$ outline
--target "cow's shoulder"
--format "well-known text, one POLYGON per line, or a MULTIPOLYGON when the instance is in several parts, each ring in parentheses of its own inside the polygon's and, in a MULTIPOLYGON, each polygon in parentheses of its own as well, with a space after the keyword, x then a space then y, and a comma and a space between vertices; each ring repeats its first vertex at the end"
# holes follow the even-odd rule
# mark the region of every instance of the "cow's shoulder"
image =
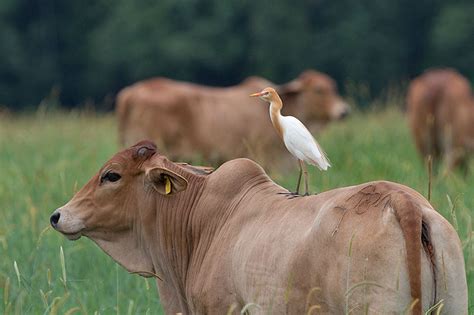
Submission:
POLYGON ((228 193, 235 194, 242 190, 243 188, 252 183, 257 183, 270 180, 264 171, 263 168, 253 161, 246 158, 240 158, 231 160, 223 164, 208 176, 207 186, 209 190, 217 190, 221 193, 228 193))
POLYGON ((262 167, 258 164, 252 160, 247 158, 238 158, 226 162, 219 167, 212 175, 222 180, 228 178, 234 180, 244 180, 249 177, 253 177, 258 176, 266 174, 265 173, 262 167))

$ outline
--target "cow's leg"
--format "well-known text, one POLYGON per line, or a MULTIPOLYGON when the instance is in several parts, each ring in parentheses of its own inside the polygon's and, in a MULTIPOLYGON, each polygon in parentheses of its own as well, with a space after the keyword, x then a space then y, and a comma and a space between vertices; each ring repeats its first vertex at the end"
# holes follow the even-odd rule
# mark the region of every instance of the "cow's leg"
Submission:
POLYGON ((436 302, 443 300, 442 314, 468 314, 468 294, 465 269, 462 248, 457 235, 453 228, 447 222, 438 220, 437 214, 426 212, 424 214, 430 228, 430 232, 431 242, 434 248, 434 259, 436 268, 435 273, 437 281, 433 283, 437 286, 436 302))
POLYGON ((448 152, 445 155, 446 170, 444 175, 456 169, 456 168, 460 168, 460 169, 466 177, 467 173, 467 163, 466 156, 463 149, 461 148, 455 148, 457 149, 452 149, 448 152))
POLYGON ((173 314, 173 315, 178 313, 185 312, 180 304, 180 300, 174 291, 170 286, 165 284, 162 280, 157 279, 157 285, 160 298, 160 302, 166 314, 173 314))
POLYGON ((443 175, 445 176, 449 173, 453 171, 457 168, 461 166, 465 163, 465 152, 464 148, 460 145, 456 136, 454 133, 453 126, 450 125, 445 128, 443 136, 442 148, 445 161, 445 169, 443 175))
POLYGON ((469 159, 465 156, 464 156, 459 163, 459 166, 462 173, 465 179, 469 175, 470 171, 469 170, 469 159))

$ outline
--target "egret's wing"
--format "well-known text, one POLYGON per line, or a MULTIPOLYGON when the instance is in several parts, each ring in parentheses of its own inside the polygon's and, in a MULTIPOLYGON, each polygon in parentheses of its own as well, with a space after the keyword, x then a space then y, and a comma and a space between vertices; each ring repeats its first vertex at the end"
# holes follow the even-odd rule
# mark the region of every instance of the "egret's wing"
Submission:
POLYGON ((300 151, 306 155, 313 153, 315 154, 315 158, 319 158, 323 155, 319 151, 317 146, 315 146, 315 141, 313 137, 306 127, 297 119, 291 116, 287 116, 283 118, 284 139, 286 143, 291 149, 300 151))
POLYGON ((282 123, 284 131, 284 137, 285 143, 290 152, 297 157, 306 161, 307 162, 315 165, 321 169, 325 170, 331 166, 326 154, 321 147, 301 121, 291 116, 287 116, 282 118, 282 123))

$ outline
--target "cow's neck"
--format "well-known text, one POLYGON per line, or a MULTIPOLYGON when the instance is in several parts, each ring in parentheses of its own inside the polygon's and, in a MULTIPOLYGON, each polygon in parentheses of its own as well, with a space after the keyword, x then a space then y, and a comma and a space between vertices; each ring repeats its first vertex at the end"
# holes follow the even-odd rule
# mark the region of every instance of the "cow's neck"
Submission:
POLYGON ((105 237, 102 234, 99 238, 92 234, 89 237, 103 250, 123 267, 130 272, 139 274, 146 277, 152 276, 155 272, 151 258, 140 242, 140 238, 136 238, 132 230, 122 231, 110 234, 105 237))
POLYGON ((158 261, 153 261, 155 272, 164 279, 163 285, 173 287, 176 294, 175 298, 181 300, 181 310, 187 309, 186 298, 189 294, 187 283, 194 280, 188 278, 191 270, 199 270, 213 241, 224 227, 228 219, 233 215, 242 198, 246 198, 250 192, 261 188, 263 183, 269 186, 275 186, 259 166, 248 160, 233 160, 220 167, 214 175, 204 176, 186 176, 189 185, 186 190, 170 197, 156 197, 156 229, 154 233, 156 239, 152 241, 150 248, 157 251, 149 255, 158 261), (243 163, 249 167, 241 167, 243 163))
MULTIPOLYGON (((148 235, 153 235, 155 239, 147 239, 150 255, 153 259, 154 270, 164 281, 164 285, 172 287, 177 293, 177 299, 181 300, 181 307, 185 307, 185 286, 187 278, 187 272, 192 259, 193 252, 198 238, 193 235, 192 221, 196 205, 201 196, 205 180, 205 176, 186 176, 183 171, 182 174, 188 181, 187 189, 173 196, 156 195, 156 217, 153 225, 148 224, 152 230, 148 231, 142 231, 142 237, 148 237, 148 235)), ((179 172, 180 170, 173 170, 179 172)))

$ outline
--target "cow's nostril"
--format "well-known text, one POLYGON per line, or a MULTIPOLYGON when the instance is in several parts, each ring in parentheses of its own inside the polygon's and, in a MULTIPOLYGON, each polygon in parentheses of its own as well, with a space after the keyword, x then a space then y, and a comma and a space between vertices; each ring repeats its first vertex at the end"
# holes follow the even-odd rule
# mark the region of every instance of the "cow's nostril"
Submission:
POLYGON ((51 225, 55 228, 56 227, 60 217, 60 213, 59 212, 55 212, 50 218, 50 221, 51 225))
POLYGON ((340 117, 340 119, 342 119, 346 118, 349 114, 349 112, 348 111, 344 111, 344 113, 343 111, 340 117))

